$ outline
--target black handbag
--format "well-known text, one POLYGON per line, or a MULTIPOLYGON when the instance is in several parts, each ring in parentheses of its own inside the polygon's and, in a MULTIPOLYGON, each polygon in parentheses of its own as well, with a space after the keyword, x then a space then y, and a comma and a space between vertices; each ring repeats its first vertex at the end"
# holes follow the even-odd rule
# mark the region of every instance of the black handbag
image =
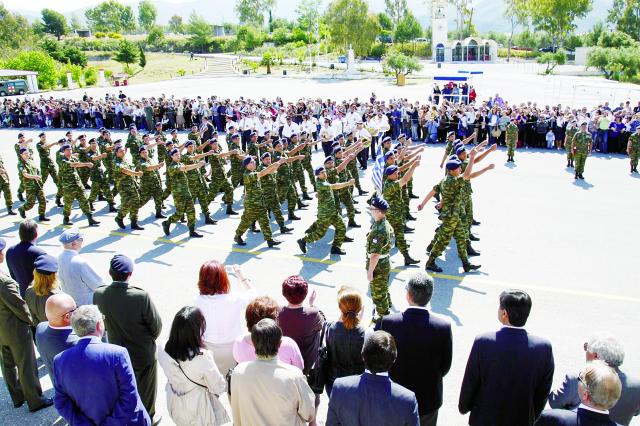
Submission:
POLYGON ((318 351, 318 356, 307 376, 307 381, 310 387, 315 394, 322 394, 329 375, 329 370, 330 362, 328 349, 325 340, 325 334, 330 322, 325 322, 321 331, 320 344, 318 351))

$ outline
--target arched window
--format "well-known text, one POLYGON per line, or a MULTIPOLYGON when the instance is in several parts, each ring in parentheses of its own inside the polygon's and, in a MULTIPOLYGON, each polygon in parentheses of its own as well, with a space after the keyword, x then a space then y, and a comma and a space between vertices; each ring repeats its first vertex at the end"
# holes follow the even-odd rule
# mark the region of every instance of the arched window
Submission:
POLYGON ((462 52, 463 52, 462 46, 460 42, 457 42, 454 48, 452 56, 452 61, 456 62, 457 61, 461 61, 463 60, 463 56, 462 52))
POLYGON ((473 39, 471 39, 468 44, 467 49, 467 61, 478 61, 478 56, 479 52, 478 47, 478 43, 473 39))
POLYGON ((443 44, 441 43, 439 43, 436 47, 436 62, 444 62, 444 56, 445 48, 443 44))

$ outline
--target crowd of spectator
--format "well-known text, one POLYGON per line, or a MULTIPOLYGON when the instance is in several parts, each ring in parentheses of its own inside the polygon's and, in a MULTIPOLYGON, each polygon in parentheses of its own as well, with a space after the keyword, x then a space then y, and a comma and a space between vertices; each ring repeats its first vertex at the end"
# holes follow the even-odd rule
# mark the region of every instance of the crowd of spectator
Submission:
MULTIPOLYGON (((443 400, 443 379, 450 371, 453 355, 453 340, 450 322, 428 310, 435 286, 431 277, 418 272, 406 283, 407 310, 382 317, 375 324, 363 324, 364 295, 348 285, 337 289, 338 320, 329 320, 315 304, 315 293, 302 276, 291 276, 283 280, 281 292, 287 303, 282 307, 248 278, 238 265, 228 267, 214 260, 202 264, 196 285, 199 293, 192 306, 181 307, 173 319, 167 341, 156 343, 163 325, 150 294, 135 285, 134 262, 123 254, 115 254, 109 264, 110 280, 102 280, 80 253, 82 234, 77 228, 66 229, 59 238, 64 250, 56 259, 37 246, 37 223, 26 219, 19 227, 20 242, 8 248, 0 237, 0 262, 6 260, 10 276, 0 273, 0 343, 3 376, 15 408, 27 403, 32 412, 54 404, 57 411, 71 425, 90 424, 149 425, 161 422, 156 410, 157 364, 166 377, 165 397, 170 418, 177 425, 220 425, 232 422, 236 425, 315 425, 321 394, 329 398, 326 425, 436 425, 443 400), (54 400, 44 397, 37 374, 36 348, 55 387, 54 400), (226 392, 230 399, 230 413, 220 399, 226 392), (235 275, 233 286, 228 273, 235 275)), ((497 303, 500 330, 477 335, 469 354, 459 394, 459 412, 468 415, 470 425, 629 425, 633 417, 640 414, 640 377, 622 369, 625 353, 620 342, 612 336, 594 336, 583 346, 587 363, 566 374, 560 386, 552 387, 555 364, 551 342, 525 330, 533 300, 521 290, 504 290, 497 303)), ((439 424, 453 424, 444 418, 439 424)))

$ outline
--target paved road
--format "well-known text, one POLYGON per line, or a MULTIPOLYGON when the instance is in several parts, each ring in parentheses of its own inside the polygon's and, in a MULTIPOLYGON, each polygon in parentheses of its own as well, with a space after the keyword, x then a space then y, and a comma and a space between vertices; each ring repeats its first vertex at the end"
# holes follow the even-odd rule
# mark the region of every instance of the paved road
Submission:
MULTIPOLYGON (((473 245, 483 253, 478 259, 483 268, 476 274, 463 275, 454 245, 450 246, 439 262, 445 271, 437 276, 431 310, 452 320, 454 336, 454 358, 451 371, 444 381, 444 403, 440 417, 443 425, 461 425, 466 421, 457 411, 457 398, 466 360, 474 337, 478 333, 497 328, 497 297, 504 288, 517 287, 529 291, 534 302, 528 330, 552 340, 556 364, 556 384, 566 371, 581 368, 584 360, 582 344, 593 332, 611 330, 624 342, 627 353, 625 370, 640 373, 640 343, 637 338, 640 293, 637 269, 637 213, 640 209, 640 178, 629 175, 627 159, 620 156, 594 156, 588 159, 584 182, 575 182, 562 154, 548 151, 517 151, 515 165, 505 164, 506 154, 500 150, 484 160, 496 163, 496 169, 473 182, 476 217, 483 223, 473 231, 482 239, 473 245)), ((282 279, 291 274, 302 274, 318 293, 317 303, 331 320, 337 316, 336 289, 345 283, 367 291, 363 244, 370 219, 364 207, 365 197, 358 197, 361 212, 356 219, 364 228, 347 232, 357 240, 344 246, 349 253, 341 258, 329 255, 330 235, 311 246, 307 257, 300 256, 295 240, 313 219, 314 208, 302 213, 303 220, 295 224, 295 234, 282 237, 285 242, 277 249, 268 249, 260 234, 248 234, 248 247, 241 249, 232 244, 232 234, 240 218, 226 218, 217 200, 211 207, 220 224, 198 228, 206 235, 202 240, 188 240, 186 226, 179 226, 169 239, 165 239, 159 223, 153 219, 151 204, 144 208, 140 215, 145 231, 119 232, 104 203, 97 204, 100 227, 85 229, 85 255, 107 280, 108 260, 116 253, 125 252, 135 260, 136 266, 132 281, 150 292, 163 317, 165 327, 160 340, 166 339, 173 315, 182 306, 193 303, 196 292, 197 269, 203 261, 213 258, 226 262, 241 264, 260 292, 271 295, 282 301, 279 288, 282 279)), ((4 385, 0 385, 0 415, 3 424, 49 425, 58 419, 54 408, 31 416, 24 408, 13 410, 4 385)), ((416 192, 423 196, 442 174, 438 166, 443 150, 440 145, 427 148, 415 177, 416 192)), ((424 252, 436 225, 436 217, 431 203, 423 212, 417 213, 416 232, 409 236, 412 256, 424 259, 424 252)), ((56 237, 62 232, 60 211, 49 196, 50 226, 42 226, 39 244, 54 256, 62 251, 56 237)), ((400 254, 394 251, 392 261, 396 268, 391 287, 392 300, 400 310, 406 306, 403 288, 410 275, 424 267, 404 268, 400 254)), ((13 144, 17 131, 0 130, 0 153, 12 176, 16 177, 13 144)), ((17 240, 17 220, 0 210, 0 234, 11 244, 17 240)), ((160 413, 165 411, 164 381, 160 372, 158 405, 160 413)), ((84 228, 87 222, 76 208, 71 217, 84 228)), ((45 375, 42 385, 51 396, 51 385, 45 375)), ((319 416, 324 419, 327 404, 324 397, 319 416)), ((50 139, 59 138, 62 132, 51 132, 50 139)), ((363 177, 369 187, 370 170, 363 177)), ((49 194, 53 191, 50 181, 46 186, 49 194)), ((240 200, 241 190, 236 190, 235 199, 240 200)), ((366 313, 372 310, 368 299, 366 313)), ((313 162, 320 163, 319 152, 313 162)))

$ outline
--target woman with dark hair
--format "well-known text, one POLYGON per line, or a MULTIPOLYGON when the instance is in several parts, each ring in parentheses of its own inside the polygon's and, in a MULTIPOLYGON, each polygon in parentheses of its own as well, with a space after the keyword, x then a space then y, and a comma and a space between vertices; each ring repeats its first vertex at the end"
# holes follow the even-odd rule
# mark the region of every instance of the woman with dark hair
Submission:
POLYGON ((223 264, 214 260, 204 262, 200 269, 198 285, 200 295, 196 298, 195 305, 201 310, 206 320, 207 326, 204 332, 204 341, 206 346, 212 353, 221 373, 224 375, 237 364, 233 356, 233 343, 237 337, 243 335, 242 318, 248 303, 256 296, 249 279, 245 278, 239 266, 234 264, 232 267, 240 287, 239 291, 232 291, 228 275, 223 264))
POLYGON ((195 307, 188 306, 183 308, 175 315, 171 328, 169 338, 164 347, 158 346, 158 361, 167 376, 166 394, 167 398, 167 407, 172 420, 179 426, 207 425, 221 425, 230 421, 227 412, 218 399, 218 395, 226 390, 226 382, 215 363, 212 355, 204 346, 203 337, 206 327, 206 321, 201 311, 195 307))
MULTIPOLYGON (((248 361, 252 361, 256 359, 256 353, 251 338, 250 332, 254 325, 264 318, 277 319, 280 310, 276 301, 272 298, 268 296, 260 296, 251 301, 247 307, 245 313, 246 325, 249 332, 237 338, 233 345, 233 355, 236 362, 240 363, 248 361)), ((278 351, 278 357, 280 361, 297 367, 302 371, 304 368, 304 362, 298 346, 294 340, 288 337, 283 336, 280 347, 278 351)))

